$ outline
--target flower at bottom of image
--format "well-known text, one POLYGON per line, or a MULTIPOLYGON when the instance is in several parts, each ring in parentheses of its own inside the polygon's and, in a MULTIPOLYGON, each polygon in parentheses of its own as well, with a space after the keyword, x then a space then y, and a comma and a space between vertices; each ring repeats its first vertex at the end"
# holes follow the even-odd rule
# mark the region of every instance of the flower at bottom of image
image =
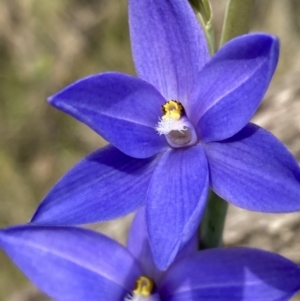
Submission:
POLYGON ((143 210, 140 210, 134 220, 129 235, 127 248, 106 236, 91 230, 73 227, 60 227, 25 225, 7 228, 0 231, 0 246, 31 281, 44 292, 56 300, 61 301, 127 301, 132 300, 137 301, 146 300, 150 301, 163 300, 171 301, 210 300, 248 300, 277 301, 289 300, 300 288, 300 268, 293 262, 277 254, 261 250, 241 247, 233 248, 219 248, 202 251, 196 251, 197 243, 196 239, 192 239, 179 253, 174 262, 166 271, 159 271, 154 264, 148 242, 143 210))

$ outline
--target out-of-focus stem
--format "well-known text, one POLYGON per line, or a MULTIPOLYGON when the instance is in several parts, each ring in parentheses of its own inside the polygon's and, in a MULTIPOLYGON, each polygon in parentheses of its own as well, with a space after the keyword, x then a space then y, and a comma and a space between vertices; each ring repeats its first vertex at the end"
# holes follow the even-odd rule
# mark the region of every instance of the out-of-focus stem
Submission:
POLYGON ((189 0, 195 11, 198 19, 205 33, 209 48, 211 55, 215 52, 215 46, 214 33, 212 23, 213 14, 212 13, 212 9, 209 0, 189 0))
POLYGON ((220 45, 221 46, 228 41, 237 36, 248 33, 250 28, 255 6, 255 0, 228 0, 227 8, 224 20, 222 33, 220 45))
POLYGON ((224 228, 224 225, 227 213, 228 203, 221 198, 212 191, 211 191, 205 213, 204 214, 200 228, 200 244, 199 249, 207 249, 222 246, 222 236, 224 228))

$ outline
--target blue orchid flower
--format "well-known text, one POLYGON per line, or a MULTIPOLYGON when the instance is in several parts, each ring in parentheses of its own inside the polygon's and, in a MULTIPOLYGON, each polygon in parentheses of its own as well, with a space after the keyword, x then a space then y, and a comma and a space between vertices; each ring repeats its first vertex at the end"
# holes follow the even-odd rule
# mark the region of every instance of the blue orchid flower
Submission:
POLYGON ((146 205, 149 240, 156 264, 163 270, 170 264, 178 252, 196 231, 205 208, 209 186, 220 196, 232 204, 250 210, 266 212, 290 212, 300 210, 300 172, 298 164, 293 156, 273 135, 256 125, 248 123, 261 102, 278 62, 279 44, 277 38, 266 34, 251 34, 239 37, 227 43, 211 59, 204 35, 188 2, 180 0, 129 0, 129 22, 134 61, 139 78, 115 72, 93 75, 78 81, 51 97, 49 101, 55 107, 83 122, 105 138, 110 144, 85 158, 61 179, 43 201, 32 219, 33 223, 73 225, 115 219, 146 205))
POLYGON ((149 246, 143 209, 137 215, 133 223, 129 236, 127 249, 108 237, 90 230, 71 227, 61 227, 30 225, 14 227, 0 231, 0 245, 16 264, 41 290, 58 301, 97 301, 101 300, 124 301, 196 301, 254 301, 282 301, 289 300, 300 288, 300 268, 295 264, 279 255, 269 252, 256 249, 244 248, 214 249, 196 252, 196 239, 192 239, 178 255, 173 264, 164 272, 159 271, 154 264, 149 246))

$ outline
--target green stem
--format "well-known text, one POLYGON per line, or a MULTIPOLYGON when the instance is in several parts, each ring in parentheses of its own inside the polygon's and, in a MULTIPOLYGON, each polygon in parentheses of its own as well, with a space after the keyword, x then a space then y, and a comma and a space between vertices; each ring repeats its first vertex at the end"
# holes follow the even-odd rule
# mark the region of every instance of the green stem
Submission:
POLYGON ((223 29, 220 44, 221 46, 228 41, 237 36, 248 33, 250 28, 252 17, 254 12, 255 4, 255 0, 229 0, 228 5, 227 3, 227 8, 223 25, 223 29))
POLYGON ((208 203, 202 221, 200 229, 200 249, 207 249, 222 246, 222 232, 223 234, 225 220, 228 206, 228 203, 221 198, 212 191, 211 191, 208 203))
POLYGON ((213 55, 215 50, 214 39, 214 33, 212 23, 213 14, 212 13, 212 9, 209 0, 189 0, 191 4, 195 11, 197 17, 205 33, 211 55, 213 55))
MULTIPOLYGON (((204 216, 201 223, 199 233, 200 249, 206 249, 222 246, 222 238, 227 211, 228 203, 218 196, 212 191, 210 195, 204 216)), ((222 35, 220 44, 222 45, 231 39, 237 36, 248 33, 255 6, 255 0, 229 0, 223 27, 222 35)))

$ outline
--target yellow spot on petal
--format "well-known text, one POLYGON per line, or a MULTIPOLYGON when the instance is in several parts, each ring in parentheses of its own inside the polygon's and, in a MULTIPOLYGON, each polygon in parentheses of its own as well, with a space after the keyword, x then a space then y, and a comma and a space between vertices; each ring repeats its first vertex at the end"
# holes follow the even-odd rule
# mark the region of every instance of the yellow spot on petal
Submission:
POLYGON ((179 120, 182 116, 184 112, 184 109, 181 103, 177 101, 173 100, 171 100, 167 102, 162 106, 163 115, 162 118, 164 120, 168 119, 179 120))
POLYGON ((134 291, 133 292, 134 295, 139 295, 145 297, 146 297, 150 296, 154 288, 154 284, 153 280, 145 276, 140 276, 136 282, 136 287, 134 291))

